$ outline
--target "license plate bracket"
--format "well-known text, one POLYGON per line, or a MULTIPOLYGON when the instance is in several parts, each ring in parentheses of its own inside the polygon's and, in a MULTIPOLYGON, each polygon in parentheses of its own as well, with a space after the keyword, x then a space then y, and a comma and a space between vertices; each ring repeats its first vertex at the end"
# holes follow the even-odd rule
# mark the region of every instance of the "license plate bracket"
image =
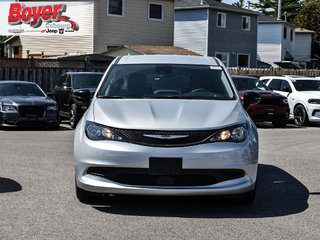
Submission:
POLYGON ((178 175, 182 173, 182 158, 164 158, 156 157, 152 157, 150 158, 149 159, 149 174, 152 175, 178 175))

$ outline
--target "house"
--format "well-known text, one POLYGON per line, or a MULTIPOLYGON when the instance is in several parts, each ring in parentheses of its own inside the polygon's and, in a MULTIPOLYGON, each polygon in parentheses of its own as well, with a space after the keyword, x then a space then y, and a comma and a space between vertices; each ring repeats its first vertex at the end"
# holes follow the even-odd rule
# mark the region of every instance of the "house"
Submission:
POLYGON ((215 56, 222 60, 225 65, 231 67, 248 67, 252 68, 256 67, 257 51, 257 19, 258 13, 253 11, 241 8, 213 0, 179 0, 175 2, 174 46, 182 47, 206 56, 215 56))
POLYGON ((296 26, 289 22, 282 20, 277 19, 273 17, 260 14, 258 18, 258 60, 265 63, 269 64, 273 67, 286 66, 290 66, 294 67, 294 62, 295 50, 294 46, 295 40, 295 30, 296 26))
POLYGON ((19 19, 20 13, 30 11, 30 15, 21 16, 26 19, 20 26, 20 32, 6 41, 9 51, 9 57, 22 57, 26 59, 28 52, 30 56, 34 55, 41 55, 50 56, 100 53, 126 44, 141 45, 152 45, 173 46, 174 12, 174 0, 158 0, 154 1, 144 0, 86 0, 84 1, 61 1, 48 5, 48 2, 34 1, 21 1, 17 3, 12 3, 9 11, 9 22, 14 27, 22 21, 19 19), (32 12, 35 5, 39 11, 49 11, 52 15, 39 15, 42 17, 48 17, 51 19, 38 19, 32 12), (56 16, 62 13, 66 18, 61 18, 56 16), (12 14, 11 12, 19 14, 17 15, 12 14), (28 22, 26 18, 30 18, 28 22), (21 5, 22 2, 25 6, 21 5))
POLYGON ((162 54, 169 55, 186 55, 201 56, 201 54, 193 52, 189 50, 180 47, 170 46, 158 46, 138 45, 124 45, 120 47, 115 49, 110 50, 104 53, 105 55, 113 57, 129 55, 136 55, 153 54, 164 55, 162 54))
POLYGON ((301 28, 296 28, 295 31, 295 36, 294 53, 294 57, 295 61, 305 68, 307 67, 307 64, 311 62, 311 53, 312 39, 315 32, 314 31, 301 28))

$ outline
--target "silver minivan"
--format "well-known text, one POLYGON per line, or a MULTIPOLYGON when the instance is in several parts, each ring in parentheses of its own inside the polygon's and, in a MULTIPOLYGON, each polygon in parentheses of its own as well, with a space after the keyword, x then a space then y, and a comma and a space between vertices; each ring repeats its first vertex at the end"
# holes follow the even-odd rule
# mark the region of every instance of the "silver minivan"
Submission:
POLYGON ((258 137, 257 130, 244 108, 259 101, 259 93, 247 92, 241 102, 234 85, 224 65, 217 58, 192 56, 142 55, 118 57, 111 64, 104 75, 88 109, 80 121, 75 131, 74 148, 76 191, 79 200, 84 203, 98 193, 113 194, 160 195, 240 195, 245 202, 252 202, 255 196, 258 161, 258 137))

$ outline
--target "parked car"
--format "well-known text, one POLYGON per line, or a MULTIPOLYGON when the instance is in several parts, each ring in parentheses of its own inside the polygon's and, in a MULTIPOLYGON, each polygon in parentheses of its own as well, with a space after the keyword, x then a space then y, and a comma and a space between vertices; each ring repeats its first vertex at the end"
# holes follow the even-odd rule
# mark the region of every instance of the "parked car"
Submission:
POLYGON ((56 102, 48 97, 46 95, 37 84, 29 82, 17 81, 0 81, 0 126, 44 126, 52 128, 59 128, 57 113, 58 108, 56 102))
POLYGON ((288 102, 290 109, 290 117, 294 118, 295 124, 300 126, 306 124, 310 121, 311 122, 320 122, 320 80, 315 78, 306 77, 300 76, 279 76, 277 77, 271 77, 269 81, 267 82, 267 86, 273 89, 273 91, 278 93, 288 98, 288 102))
POLYGON ((60 119, 68 119, 72 128, 75 128, 78 122, 84 113, 87 109, 88 105, 90 104, 90 100, 95 92, 98 85, 104 73, 84 72, 68 72, 61 75, 58 80, 56 85, 53 90, 52 94, 53 98, 57 101, 59 109, 59 115, 60 119), (75 95, 77 93, 82 92, 86 92, 87 90, 90 94, 89 100, 75 95))
POLYGON ((263 83, 258 79, 253 77, 243 76, 232 76, 232 78, 240 96, 241 99, 247 90, 258 92, 261 96, 261 100, 258 104, 254 105, 250 105, 247 111, 251 118, 255 122, 271 122, 276 127, 283 127, 287 124, 289 116, 289 108, 287 98, 277 93, 273 92, 263 83))
MULTIPOLYGON (((84 203, 95 193, 163 195, 241 195, 246 202, 253 202, 255 194, 258 159, 258 134, 256 128, 243 108, 236 90, 222 62, 216 58, 189 56, 143 55, 118 57, 111 64, 100 84, 91 104, 76 128, 74 142, 75 175, 77 198, 84 203)), ((260 95, 254 92, 247 92, 243 99, 245 107, 260 101, 260 95)))

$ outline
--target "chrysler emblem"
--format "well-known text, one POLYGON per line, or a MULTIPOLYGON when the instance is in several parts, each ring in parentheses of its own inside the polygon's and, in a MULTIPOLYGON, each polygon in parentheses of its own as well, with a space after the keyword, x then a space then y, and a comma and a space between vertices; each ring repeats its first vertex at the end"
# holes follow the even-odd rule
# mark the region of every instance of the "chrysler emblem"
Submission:
POLYGON ((143 136, 151 138, 160 139, 170 139, 168 140, 174 139, 185 138, 189 136, 190 135, 152 135, 144 134, 143 136))

